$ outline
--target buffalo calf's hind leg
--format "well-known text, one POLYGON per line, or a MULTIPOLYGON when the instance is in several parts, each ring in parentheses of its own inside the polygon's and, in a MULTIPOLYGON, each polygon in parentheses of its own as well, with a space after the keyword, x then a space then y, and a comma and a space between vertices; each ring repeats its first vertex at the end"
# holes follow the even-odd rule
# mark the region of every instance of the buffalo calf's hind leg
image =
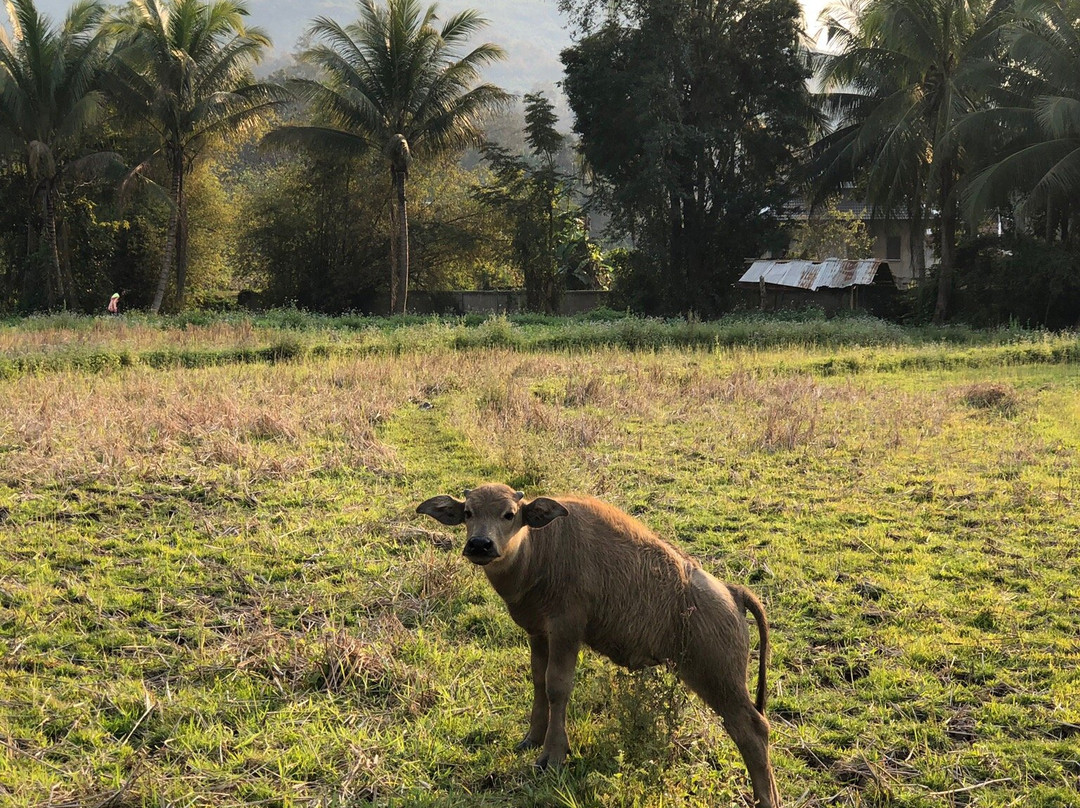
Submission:
POLYGON ((725 727, 740 750, 751 779, 756 803, 761 808, 779 808, 779 798, 769 755, 769 726, 767 720, 756 710, 747 693, 741 698, 710 705, 722 716, 725 727))
POLYGON ((713 676, 706 675, 700 678, 683 677, 686 682, 722 719, 726 730, 740 751, 751 780, 757 808, 779 808, 780 802, 769 755, 769 725, 766 719, 757 711, 743 682, 720 682, 713 676))

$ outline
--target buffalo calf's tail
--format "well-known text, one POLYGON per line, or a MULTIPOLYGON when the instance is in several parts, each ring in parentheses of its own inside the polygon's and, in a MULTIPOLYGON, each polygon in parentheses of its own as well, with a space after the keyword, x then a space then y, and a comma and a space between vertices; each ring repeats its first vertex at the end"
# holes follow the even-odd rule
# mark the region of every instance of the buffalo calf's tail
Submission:
POLYGON ((758 627, 759 637, 759 668, 757 683, 755 707, 760 714, 764 715, 766 703, 766 670, 768 651, 769 629, 763 605, 753 592, 743 586, 735 585, 728 586, 740 607, 751 613, 758 627))

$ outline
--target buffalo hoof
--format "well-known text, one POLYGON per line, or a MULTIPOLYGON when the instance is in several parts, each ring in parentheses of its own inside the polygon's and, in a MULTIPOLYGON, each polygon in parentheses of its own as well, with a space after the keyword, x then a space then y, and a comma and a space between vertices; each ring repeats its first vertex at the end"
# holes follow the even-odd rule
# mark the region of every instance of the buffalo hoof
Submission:
POLYGON ((539 747, 541 744, 527 737, 515 745, 514 750, 520 752, 525 751, 539 747))
POLYGON ((545 754, 535 761, 534 767, 540 771, 544 771, 550 769, 555 769, 561 767, 564 761, 565 757, 555 757, 545 754))

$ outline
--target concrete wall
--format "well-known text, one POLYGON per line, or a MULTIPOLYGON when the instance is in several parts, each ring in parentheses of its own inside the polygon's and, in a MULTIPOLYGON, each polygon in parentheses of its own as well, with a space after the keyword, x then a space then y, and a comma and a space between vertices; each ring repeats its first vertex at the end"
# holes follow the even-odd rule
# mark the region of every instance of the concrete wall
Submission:
MULTIPOLYGON (((911 253, 910 236, 911 224, 907 221, 866 221, 868 232, 873 240, 873 257, 888 262, 898 285, 903 289, 913 284, 915 280, 914 262, 911 253), (899 260, 887 256, 887 241, 889 236, 900 237, 901 254, 899 260)), ((924 239, 924 265, 928 270, 936 259, 928 239, 924 239)))
MULTIPOLYGON (((525 310, 526 296, 523 290, 505 291, 472 291, 410 292, 408 298, 408 309, 410 313, 427 314, 497 314, 521 312, 525 310)), ((580 314, 606 305, 611 293, 604 291, 569 291, 564 293, 559 309, 559 315, 580 314)), ((372 313, 385 313, 389 308, 389 295, 383 295, 371 301, 372 313)))

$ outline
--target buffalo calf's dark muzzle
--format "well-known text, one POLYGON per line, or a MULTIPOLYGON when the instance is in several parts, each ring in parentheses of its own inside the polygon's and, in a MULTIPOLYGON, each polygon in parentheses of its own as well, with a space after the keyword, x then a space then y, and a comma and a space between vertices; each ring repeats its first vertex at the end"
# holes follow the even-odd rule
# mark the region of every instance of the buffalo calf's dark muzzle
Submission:
POLYGON ((468 539, 464 549, 464 555, 470 559, 490 561, 498 555, 494 543, 491 539, 480 536, 475 536, 468 539))

